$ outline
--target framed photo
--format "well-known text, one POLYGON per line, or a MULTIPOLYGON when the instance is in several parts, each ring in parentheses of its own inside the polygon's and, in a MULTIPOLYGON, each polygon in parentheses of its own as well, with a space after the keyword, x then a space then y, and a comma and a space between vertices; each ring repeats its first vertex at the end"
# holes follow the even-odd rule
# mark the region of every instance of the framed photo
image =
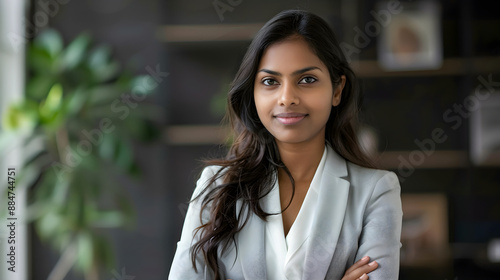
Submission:
POLYGON ((412 266, 427 267, 440 266, 447 263, 450 253, 448 239, 448 226, 447 199, 444 194, 402 194, 403 222, 401 240, 402 244, 401 253, 401 264, 405 266, 412 266))
MULTIPOLYGON (((438 3, 429 1, 424 2, 404 3, 401 12, 392 15, 385 27, 381 31, 377 46, 378 58, 379 63, 382 68, 389 71, 400 71, 421 70, 438 69, 442 64, 442 40, 440 18, 440 7, 438 3)), ((388 5, 380 4, 378 5, 381 9, 388 5)))
MULTIPOLYGON (((464 100, 464 106, 471 112, 469 129, 470 131, 470 154, 472 163, 476 165, 496 165, 500 163, 500 114, 498 113, 500 109, 500 92, 489 92, 486 87, 481 91, 479 89, 464 100)), ((480 82, 486 82, 485 78, 480 75, 480 82)))

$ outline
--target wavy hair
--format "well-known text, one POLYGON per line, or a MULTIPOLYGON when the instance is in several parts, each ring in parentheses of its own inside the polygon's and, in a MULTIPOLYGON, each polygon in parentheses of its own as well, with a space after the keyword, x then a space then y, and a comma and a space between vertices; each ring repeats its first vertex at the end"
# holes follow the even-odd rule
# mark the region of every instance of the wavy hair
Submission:
POLYGON ((334 86, 341 82, 341 76, 345 74, 346 80, 340 104, 332 108, 325 130, 325 140, 340 155, 348 161, 366 167, 374 168, 374 165, 362 151, 357 140, 356 132, 360 107, 360 97, 357 80, 346 59, 332 30, 322 18, 309 12, 294 10, 280 12, 265 24, 255 36, 246 53, 229 91, 226 117, 230 122, 234 135, 234 141, 225 158, 207 161, 207 165, 216 165, 221 167, 211 179, 208 185, 214 185, 217 179, 222 178, 222 183, 202 191, 194 200, 202 198, 200 217, 202 212, 209 211, 209 220, 196 229, 199 239, 191 248, 191 255, 193 267, 197 272, 196 257, 201 253, 206 263, 213 272, 216 279, 222 279, 217 259, 233 242, 236 247, 236 234, 244 227, 252 213, 265 220, 267 216, 277 213, 265 213, 258 202, 270 192, 275 182, 275 173, 280 167, 288 174, 293 186, 292 197, 285 210, 291 203, 295 190, 293 178, 287 168, 282 162, 273 136, 268 132, 259 119, 254 100, 254 81, 263 52, 270 46, 293 36, 300 36, 307 42, 318 57, 328 68, 331 80, 334 86), (240 206, 237 210, 237 201, 241 202, 240 206))

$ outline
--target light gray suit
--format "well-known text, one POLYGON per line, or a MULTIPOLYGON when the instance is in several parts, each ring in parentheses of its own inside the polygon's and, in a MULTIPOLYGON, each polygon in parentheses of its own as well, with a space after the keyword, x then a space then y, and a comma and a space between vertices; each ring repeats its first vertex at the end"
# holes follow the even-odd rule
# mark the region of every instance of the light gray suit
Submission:
MULTIPOLYGON (((379 267, 369 274, 371 280, 385 280, 398 279, 402 216, 399 181, 393 172, 364 168, 346 161, 328 146, 327 158, 321 180, 316 212, 309 235, 303 237, 293 249, 292 256, 285 265, 285 277, 290 280, 307 279, 341 279, 347 268, 365 255, 378 262, 379 267)), ((225 279, 266 280, 266 261, 264 243, 265 221, 252 214, 246 226, 235 236, 238 247, 237 255, 233 245, 219 260, 225 279)), ((200 255, 197 259, 198 263, 198 274, 192 267, 189 252, 192 241, 197 240, 198 236, 193 237, 193 230, 200 225, 199 213, 200 209, 199 199, 189 206, 182 233, 168 279, 174 280, 197 279, 213 279, 211 274, 200 255)), ((205 186, 207 182, 219 167, 206 167, 199 180, 193 196, 198 194, 205 186)), ((208 220, 208 211, 203 213, 203 222, 208 220)))

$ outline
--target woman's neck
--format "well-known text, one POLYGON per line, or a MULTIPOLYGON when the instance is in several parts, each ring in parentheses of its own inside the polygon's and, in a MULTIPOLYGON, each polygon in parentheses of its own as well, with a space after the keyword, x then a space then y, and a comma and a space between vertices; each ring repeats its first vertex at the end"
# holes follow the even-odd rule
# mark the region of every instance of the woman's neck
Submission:
MULTIPOLYGON (((288 169, 296 182, 310 182, 314 176, 314 175, 323 155, 325 147, 325 143, 324 139, 315 140, 317 141, 296 144, 286 143, 277 143, 278 149, 280 154, 281 160, 288 169)), ((288 177, 283 170, 279 170, 280 176, 288 177)))

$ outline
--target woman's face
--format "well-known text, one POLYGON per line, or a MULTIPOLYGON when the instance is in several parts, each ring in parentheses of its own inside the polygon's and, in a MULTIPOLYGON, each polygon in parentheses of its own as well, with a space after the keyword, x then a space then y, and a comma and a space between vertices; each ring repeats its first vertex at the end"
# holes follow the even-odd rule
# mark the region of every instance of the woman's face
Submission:
POLYGON ((345 83, 345 76, 341 76, 341 82, 334 88, 327 68, 302 38, 294 37, 274 44, 266 49, 261 59, 254 83, 254 98, 258 115, 265 128, 272 134, 278 143, 302 143, 317 140, 324 141, 325 135, 325 126, 328 120, 332 106, 336 106, 340 103, 342 90, 345 83))

